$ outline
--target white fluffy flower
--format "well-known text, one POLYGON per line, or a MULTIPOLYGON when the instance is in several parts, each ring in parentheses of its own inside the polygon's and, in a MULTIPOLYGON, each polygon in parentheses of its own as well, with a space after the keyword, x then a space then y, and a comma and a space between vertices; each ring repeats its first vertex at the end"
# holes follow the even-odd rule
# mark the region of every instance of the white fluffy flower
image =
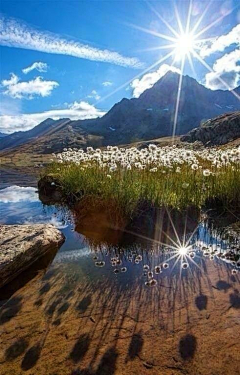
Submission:
POLYGON ((205 176, 209 176, 211 173, 209 169, 205 169, 204 171, 203 169, 203 175, 205 176))
POLYGON ((198 165, 196 164, 192 164, 191 168, 194 170, 197 170, 198 169, 198 165))

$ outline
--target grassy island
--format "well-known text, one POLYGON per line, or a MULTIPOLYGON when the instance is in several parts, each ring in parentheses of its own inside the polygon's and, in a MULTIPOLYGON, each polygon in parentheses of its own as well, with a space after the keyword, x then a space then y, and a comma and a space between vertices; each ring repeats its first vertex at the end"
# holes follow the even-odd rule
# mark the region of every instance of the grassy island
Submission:
POLYGON ((128 149, 109 146, 104 150, 88 147, 85 151, 81 149, 64 149, 62 153, 54 154, 52 162, 45 170, 44 175, 51 175, 61 187, 66 196, 74 195, 80 199, 84 197, 91 198, 91 202, 100 199, 106 202, 110 202, 127 214, 131 213, 140 202, 147 202, 152 205, 157 206, 166 205, 174 208, 181 209, 191 206, 202 207, 210 200, 219 200, 227 205, 239 203, 240 195, 240 148, 218 149, 210 148, 196 151, 174 146, 158 147, 151 143, 147 148, 138 149, 134 147, 128 149))

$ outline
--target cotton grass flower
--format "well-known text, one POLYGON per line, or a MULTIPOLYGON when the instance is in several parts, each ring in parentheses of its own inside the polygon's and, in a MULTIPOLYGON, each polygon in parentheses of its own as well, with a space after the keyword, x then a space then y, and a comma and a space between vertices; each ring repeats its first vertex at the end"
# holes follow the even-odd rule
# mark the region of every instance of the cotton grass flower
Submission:
POLYGON ((198 169, 198 165, 196 164, 192 164, 191 167, 193 170, 197 170, 198 169))
POLYGON ((135 147, 126 148, 114 146, 108 146, 104 149, 89 147, 85 150, 74 148, 64 148, 62 153, 52 154, 54 161, 49 169, 50 173, 56 174, 61 184, 74 193, 82 191, 87 195, 105 198, 112 198, 121 205, 123 211, 132 211, 139 201, 145 201, 159 205, 168 205, 178 208, 185 207, 189 204, 199 206, 203 205, 210 192, 213 197, 224 196, 230 201, 234 201, 238 195, 240 180, 240 147, 225 149, 208 148, 198 151, 170 146, 160 147, 154 144, 140 150, 135 147), (104 181, 114 179, 114 183, 105 184, 104 181))
POLYGON ((210 176, 211 173, 209 169, 205 169, 207 170, 203 170, 203 174, 205 177, 210 176))

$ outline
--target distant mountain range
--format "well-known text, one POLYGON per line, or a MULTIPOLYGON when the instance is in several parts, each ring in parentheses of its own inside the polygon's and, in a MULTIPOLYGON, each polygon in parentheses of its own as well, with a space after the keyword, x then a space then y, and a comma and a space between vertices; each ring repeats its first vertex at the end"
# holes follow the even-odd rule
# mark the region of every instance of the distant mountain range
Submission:
POLYGON ((4 142, 4 144, 1 144, 0 147, 1 150, 9 148, 17 147, 17 146, 21 145, 30 141, 33 142, 42 137, 45 137, 50 134, 57 129, 60 130, 62 124, 64 127, 69 121, 69 119, 62 119, 55 121, 49 118, 48 118, 32 129, 27 131, 21 131, 13 133, 5 137, 4 142))
POLYGON ((7 134, 0 132, 0 138, 2 138, 6 136, 7 136, 7 134))
MULTIPOLYGON (((165 76, 160 79, 153 87, 143 92, 139 98, 123 99, 112 107, 102 118, 73 121, 69 119, 62 119, 55 121, 51 119, 46 120, 31 130, 24 132, 17 132, 5 137, 0 146, 0 150, 11 149, 20 146, 27 152, 43 153, 58 152, 65 147, 85 147, 91 145, 97 147, 109 144, 116 145, 157 138, 172 135, 179 80, 179 75, 169 71, 165 76)), ((180 135, 185 134, 207 120, 228 112, 240 111, 240 101, 231 91, 219 90, 213 91, 200 84, 195 79, 183 75, 176 134, 180 135)), ((240 96, 240 86, 234 90, 240 96)))

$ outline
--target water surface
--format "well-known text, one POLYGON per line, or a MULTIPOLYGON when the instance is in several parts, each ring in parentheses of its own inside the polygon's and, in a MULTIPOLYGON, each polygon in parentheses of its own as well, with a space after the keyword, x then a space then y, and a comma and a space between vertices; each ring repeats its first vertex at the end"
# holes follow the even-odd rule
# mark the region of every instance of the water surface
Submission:
MULTIPOLYGON (((51 223, 57 226, 65 235, 65 242, 57 253, 27 271, 18 279, 3 288, 1 292, 1 313, 0 324, 2 343, 0 361, 4 374, 124 374, 177 374, 181 373, 198 374, 237 374, 239 361, 239 311, 240 305, 238 264, 223 258, 231 250, 238 257, 239 238, 227 238, 222 229, 217 231, 202 221, 196 225, 180 222, 169 220, 167 235, 172 237, 166 246, 159 242, 159 235, 149 238, 140 230, 133 233, 125 233, 123 228, 119 240, 114 242, 100 241, 99 236, 92 238, 78 232, 81 227, 68 209, 55 206, 45 206, 39 201, 36 186, 22 186, 16 182, 15 186, 5 186, 0 192, 1 224, 51 223), (190 240, 192 256, 179 256, 172 241, 179 227, 185 227, 185 241, 190 240)), ((179 231, 178 249, 184 240, 179 231)), ((91 233, 98 229, 93 227, 91 233)))

